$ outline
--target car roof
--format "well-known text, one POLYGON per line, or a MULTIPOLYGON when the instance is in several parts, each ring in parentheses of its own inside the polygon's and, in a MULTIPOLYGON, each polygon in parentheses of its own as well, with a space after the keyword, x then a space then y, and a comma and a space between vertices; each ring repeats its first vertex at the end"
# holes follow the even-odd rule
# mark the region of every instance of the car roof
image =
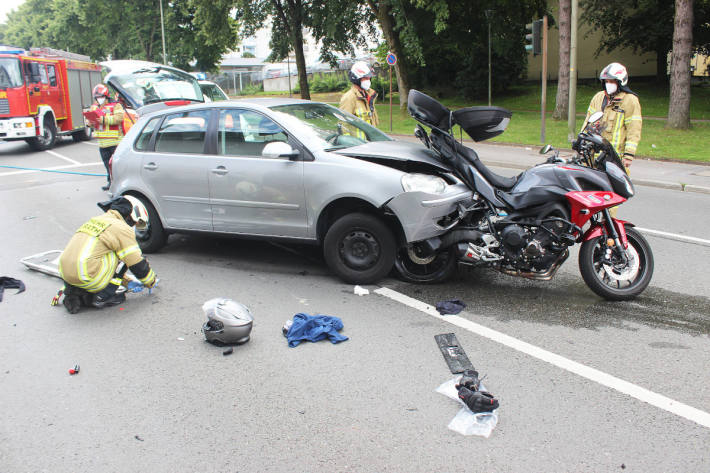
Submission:
POLYGON ((291 98, 269 97, 267 98, 233 99, 214 102, 197 103, 188 105, 163 108, 150 113, 145 116, 151 116, 163 113, 176 113, 198 109, 213 108, 238 107, 244 106, 263 111, 267 109, 275 106, 297 104, 304 103, 324 104, 325 103, 291 98))

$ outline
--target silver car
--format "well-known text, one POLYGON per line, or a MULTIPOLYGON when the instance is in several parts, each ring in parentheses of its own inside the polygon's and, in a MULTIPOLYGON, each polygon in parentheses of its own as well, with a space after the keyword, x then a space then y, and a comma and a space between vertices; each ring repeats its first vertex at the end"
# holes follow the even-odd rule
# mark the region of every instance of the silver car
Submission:
POLYGON ((394 268, 416 275, 417 271, 450 271, 455 264, 453 255, 438 256, 435 261, 418 255, 432 253, 418 248, 419 242, 445 233, 472 198, 472 192, 448 171, 424 145, 394 140, 361 120, 327 104, 286 98, 216 102, 165 109, 140 118, 121 142, 112 159, 112 196, 131 194, 144 202, 151 216, 148 230, 137 234, 143 252, 150 253, 164 247, 169 233, 202 232, 298 241, 322 245, 326 262, 333 272, 347 282, 360 284, 375 283, 394 268))

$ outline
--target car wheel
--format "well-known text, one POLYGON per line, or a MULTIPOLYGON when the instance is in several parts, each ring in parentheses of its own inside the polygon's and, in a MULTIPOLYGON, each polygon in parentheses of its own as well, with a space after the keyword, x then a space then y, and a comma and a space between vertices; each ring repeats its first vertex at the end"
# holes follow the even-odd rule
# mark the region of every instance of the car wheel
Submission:
POLYGON ((324 257, 327 264, 334 273, 346 282, 354 284, 366 284, 375 283, 387 275, 393 266, 396 249, 394 236, 388 227, 380 220, 374 216, 362 213, 353 213, 344 216, 337 220, 329 229, 324 240, 324 257))
POLYGON ((141 201, 146 208, 148 214, 149 220, 147 228, 143 230, 135 229, 136 239, 143 253, 154 253, 163 247, 167 240, 167 234, 164 229, 157 211, 149 200, 143 196, 135 195, 135 197, 141 201))
POLYGON ((32 149, 36 151, 42 151, 50 149, 54 147, 57 137, 56 125, 53 118, 50 114, 44 116, 43 127, 43 135, 35 138, 31 138, 26 140, 30 147, 32 149))

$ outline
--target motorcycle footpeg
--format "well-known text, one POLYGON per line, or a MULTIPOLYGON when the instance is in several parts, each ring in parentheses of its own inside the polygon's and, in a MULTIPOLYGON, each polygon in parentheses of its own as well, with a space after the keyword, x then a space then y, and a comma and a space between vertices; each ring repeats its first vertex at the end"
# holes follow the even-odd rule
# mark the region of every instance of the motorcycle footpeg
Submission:
POLYGON ((571 246, 575 244, 577 239, 574 235, 570 234, 564 234, 560 235, 560 242, 566 245, 571 246))

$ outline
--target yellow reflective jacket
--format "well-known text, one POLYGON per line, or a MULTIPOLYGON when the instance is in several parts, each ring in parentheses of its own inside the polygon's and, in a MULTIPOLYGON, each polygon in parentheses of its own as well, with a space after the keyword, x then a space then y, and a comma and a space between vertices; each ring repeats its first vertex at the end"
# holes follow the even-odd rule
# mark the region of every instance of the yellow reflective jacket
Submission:
POLYGON ((375 106, 375 101, 377 94, 373 89, 369 89, 366 93, 353 84, 350 90, 341 97, 339 108, 358 117, 368 123, 376 127, 379 123, 377 112, 375 106))
POLYGON ((604 112, 602 122, 605 128, 601 135, 610 142, 620 156, 630 159, 634 157, 641 138, 642 124, 641 106, 637 97, 633 94, 621 91, 609 99, 604 91, 599 91, 591 100, 582 129, 584 129, 591 114, 598 111, 604 112))
POLYGON ((102 106, 95 103, 91 106, 90 111, 100 110, 105 113, 100 119, 99 128, 95 130, 94 136, 98 139, 98 143, 101 148, 113 146, 117 146, 123 136, 124 109, 120 103, 117 102, 113 103, 107 103, 102 106))
MULTIPOLYGON (((102 215, 92 218, 81 226, 72 237, 61 255, 59 261, 59 271, 62 278, 66 283, 92 293, 96 293, 106 287, 114 276, 119 262, 122 261, 129 267, 139 263, 143 260, 142 253, 136 240, 134 231, 125 221, 118 211, 110 210, 102 215)), ((155 280, 155 274, 151 268, 146 276, 140 279, 143 284, 150 286, 155 280)))

